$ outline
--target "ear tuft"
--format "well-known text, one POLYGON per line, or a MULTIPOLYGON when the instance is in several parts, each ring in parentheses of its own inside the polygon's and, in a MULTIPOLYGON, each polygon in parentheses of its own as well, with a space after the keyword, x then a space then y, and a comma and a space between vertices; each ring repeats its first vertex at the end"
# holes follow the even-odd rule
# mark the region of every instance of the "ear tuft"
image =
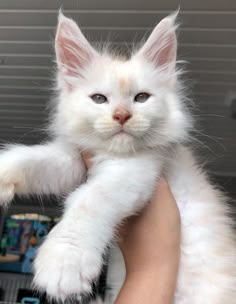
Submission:
POLYGON ((66 83, 70 82, 70 78, 81 76, 82 69, 93 60, 97 53, 92 47, 86 39, 77 25, 73 20, 64 16, 61 10, 59 12, 58 19, 57 34, 56 32, 55 46, 58 69, 59 73, 66 83))
POLYGON ((175 66, 176 61, 177 45, 176 33, 175 33, 177 26, 175 21, 178 14, 178 11, 177 11, 162 20, 155 28, 143 46, 139 51, 137 55, 144 57, 155 65, 155 67, 163 69, 167 68, 167 69, 171 68, 172 70, 175 66))

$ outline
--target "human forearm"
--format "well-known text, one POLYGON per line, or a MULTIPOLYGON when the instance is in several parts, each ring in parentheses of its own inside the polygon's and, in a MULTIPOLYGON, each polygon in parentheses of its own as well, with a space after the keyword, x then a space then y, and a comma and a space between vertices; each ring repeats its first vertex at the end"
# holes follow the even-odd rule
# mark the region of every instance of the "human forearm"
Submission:
POLYGON ((116 304, 127 304, 125 303, 134 304, 169 304, 173 303, 173 298, 176 285, 176 275, 178 271, 178 262, 179 264, 178 253, 175 258, 167 264, 165 262, 161 265, 156 265, 155 268, 159 267, 157 272, 156 269, 151 269, 144 272, 143 271, 134 273, 127 275, 126 279, 120 292, 115 303, 116 304))
POLYGON ((149 304, 172 304, 176 286, 176 282, 178 271, 180 248, 180 219, 177 206, 167 183, 162 180, 159 185, 158 191, 154 197, 150 205, 144 210, 140 216, 131 218, 128 223, 128 229, 124 225, 119 244, 124 256, 126 267, 127 276, 124 284, 117 299, 116 304, 132 304, 136 303, 149 304))

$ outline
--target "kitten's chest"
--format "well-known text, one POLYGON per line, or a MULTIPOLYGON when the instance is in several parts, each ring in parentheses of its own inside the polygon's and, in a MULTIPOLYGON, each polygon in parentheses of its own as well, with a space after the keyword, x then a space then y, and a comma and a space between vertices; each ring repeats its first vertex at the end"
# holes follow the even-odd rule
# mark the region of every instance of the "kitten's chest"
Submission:
POLYGON ((130 156, 98 155, 93 159, 94 164, 90 171, 90 177, 92 178, 98 175, 103 176, 105 180, 109 181, 113 179, 117 181, 116 187, 119 193, 119 186, 123 185, 125 180, 125 189, 127 185, 127 191, 134 188, 138 191, 142 191, 151 195, 158 180, 161 175, 162 169, 162 162, 158 158, 155 153, 142 153, 130 156))

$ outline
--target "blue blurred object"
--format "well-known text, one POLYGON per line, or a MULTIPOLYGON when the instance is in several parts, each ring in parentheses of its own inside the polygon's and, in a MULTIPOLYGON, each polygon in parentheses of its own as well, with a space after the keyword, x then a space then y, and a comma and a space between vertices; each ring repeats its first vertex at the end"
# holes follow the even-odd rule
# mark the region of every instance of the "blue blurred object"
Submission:
POLYGON ((38 298, 30 297, 26 297, 22 298, 22 299, 20 303, 23 304, 40 304, 40 300, 38 298))
MULTIPOLYGON (((47 235, 51 227, 51 223, 48 221, 41 222, 40 220, 17 219, 7 218, 5 221, 4 229, 3 229, 7 242, 2 242, 1 247, 1 255, 13 254, 18 256, 18 262, 14 261, 10 262, 8 261, 0 262, 0 271, 14 272, 25 273, 32 273, 32 264, 36 254, 38 248, 42 243, 47 235)), ((1 241, 1 234, 0 239, 1 241)))
POLYGON ((22 271, 24 273, 32 273, 32 264, 34 259, 36 255, 36 250, 37 252, 38 247, 34 247, 30 246, 29 247, 24 256, 24 258, 22 262, 21 272, 22 271))

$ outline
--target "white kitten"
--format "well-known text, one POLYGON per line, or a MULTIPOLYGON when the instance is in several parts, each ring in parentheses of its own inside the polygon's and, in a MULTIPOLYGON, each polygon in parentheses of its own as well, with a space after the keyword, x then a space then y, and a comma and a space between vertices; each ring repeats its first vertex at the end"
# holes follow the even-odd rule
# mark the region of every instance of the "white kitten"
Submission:
MULTIPOLYGON (((91 281, 98 277, 102 264, 102 257, 108 244, 112 240, 115 227, 126 217, 140 210, 150 199, 159 177, 164 171, 180 209, 182 224, 182 252, 178 282, 175 297, 175 304, 204 304, 235 303, 236 289, 236 260, 234 235, 223 196, 210 184, 188 148, 184 146, 191 123, 191 119, 183 104, 178 82, 176 68, 176 41, 174 16, 170 16, 161 21, 154 30, 143 47, 128 60, 123 60, 104 53, 100 54, 92 48, 73 21, 60 14, 56 40, 56 51, 58 67, 58 83, 59 95, 52 123, 53 142, 32 147, 16 146, 1 152, 0 159, 0 202, 4 204, 11 200, 15 193, 21 194, 38 193, 69 193, 65 201, 65 210, 62 220, 50 233, 38 253, 35 263, 35 285, 52 297, 63 300, 70 296, 91 291, 91 281), (95 155, 93 167, 89 170, 87 182, 79 187, 85 175, 85 169, 79 154, 82 149, 91 150, 95 155)), ((125 273, 120 253, 113 248, 107 283, 113 290, 106 296, 113 302, 119 290, 125 273)))

